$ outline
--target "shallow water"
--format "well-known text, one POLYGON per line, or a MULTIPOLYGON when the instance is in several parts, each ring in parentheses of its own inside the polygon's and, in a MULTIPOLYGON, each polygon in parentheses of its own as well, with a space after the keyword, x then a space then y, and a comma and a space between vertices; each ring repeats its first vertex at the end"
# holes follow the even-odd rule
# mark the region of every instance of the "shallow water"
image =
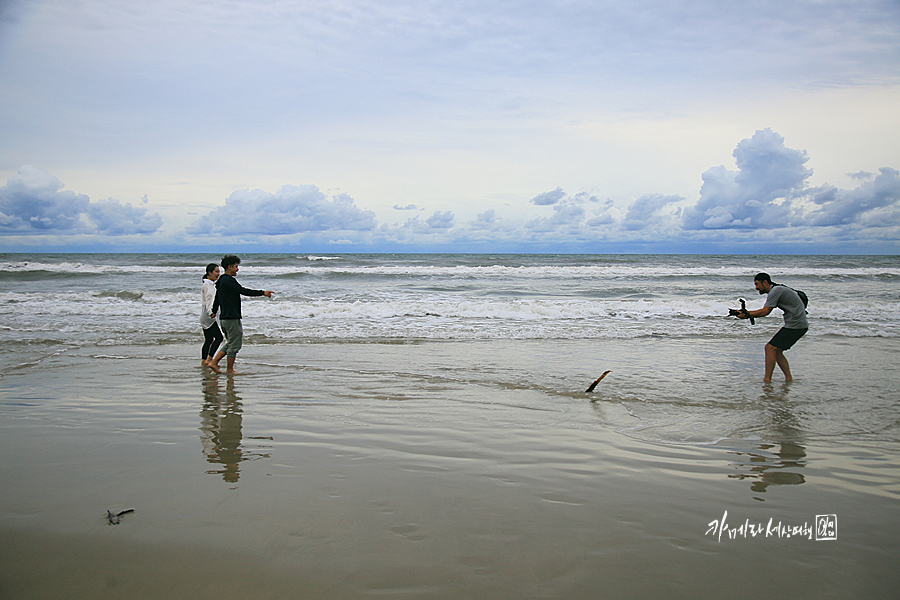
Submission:
POLYGON ((249 343, 239 357, 240 376, 213 375, 198 367, 194 347, 180 344, 69 349, 6 368, 0 382, 0 438, 3 450, 0 496, 0 589, 6 597, 160 597, 363 598, 375 596, 426 598, 627 598, 810 597, 886 597, 899 588, 896 568, 900 486, 895 389, 898 344, 888 339, 846 353, 841 340, 824 338, 796 349, 794 384, 762 385, 760 340, 719 343, 650 338, 638 341, 455 341, 400 343, 249 343), (816 515, 837 515, 837 540, 816 541, 816 515), (106 524, 106 509, 136 508, 116 526, 106 524), (590 395, 583 389, 605 369, 613 370, 590 395), (764 527, 757 536, 736 529, 748 521, 764 527), (838 363, 844 369, 838 386, 832 372, 838 363), (783 527, 799 528, 787 538, 783 527))

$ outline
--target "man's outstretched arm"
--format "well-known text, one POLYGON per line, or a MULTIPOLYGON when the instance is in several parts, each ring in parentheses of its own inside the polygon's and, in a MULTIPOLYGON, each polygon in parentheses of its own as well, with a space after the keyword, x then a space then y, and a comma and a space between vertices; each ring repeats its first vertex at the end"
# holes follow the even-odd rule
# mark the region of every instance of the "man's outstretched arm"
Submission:
POLYGON ((743 319, 752 317, 755 318, 762 317, 766 316, 772 311, 773 307, 764 307, 758 310, 748 311, 737 316, 743 319))

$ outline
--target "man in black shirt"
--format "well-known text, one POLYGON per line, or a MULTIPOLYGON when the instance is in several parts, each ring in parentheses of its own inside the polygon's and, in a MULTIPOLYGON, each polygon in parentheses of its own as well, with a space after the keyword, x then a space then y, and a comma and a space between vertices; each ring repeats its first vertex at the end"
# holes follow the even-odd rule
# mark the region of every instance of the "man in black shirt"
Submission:
POLYGON ((241 295, 250 296, 262 296, 271 297, 272 291, 254 290, 245 288, 238 283, 235 277, 239 269, 240 258, 233 255, 227 255, 220 261, 224 272, 216 282, 217 292, 212 308, 212 317, 221 309, 218 320, 225 336, 225 345, 217 353, 210 366, 214 371, 219 372, 218 364, 222 357, 227 356, 226 367, 226 372, 235 374, 234 365, 236 356, 242 345, 241 295))

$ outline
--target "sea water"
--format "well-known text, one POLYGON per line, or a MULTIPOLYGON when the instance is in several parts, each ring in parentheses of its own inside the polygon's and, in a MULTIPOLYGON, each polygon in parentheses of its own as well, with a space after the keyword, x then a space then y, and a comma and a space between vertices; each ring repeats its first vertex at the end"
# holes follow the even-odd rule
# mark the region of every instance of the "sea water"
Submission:
POLYGON ((157 254, 1 255, 0 263, 0 445, 3 451, 0 526, 8 550, 0 555, 0 590, 17 590, 25 598, 56 591, 69 597, 155 597, 154 572, 193 597, 463 597, 650 598, 757 597, 871 597, 897 591, 895 535, 900 519, 900 402, 900 258, 884 256, 307 255, 243 254, 238 280, 247 288, 273 290, 276 297, 243 299, 245 342, 237 361, 239 376, 216 375, 200 367, 199 289, 205 265, 220 256, 157 254), (751 310, 763 306, 752 279, 759 270, 809 295, 810 332, 788 353, 795 382, 763 384, 763 345, 782 324, 779 310, 753 324, 726 316, 742 296, 751 310), (106 509, 136 508, 113 527, 105 522, 106 509), (609 373, 590 395, 585 388, 608 369, 609 373))
MULTIPOLYGON (((742 295, 753 309, 764 303, 752 286, 755 272, 768 271, 774 280, 805 291, 812 297, 810 337, 893 338, 900 335, 900 259, 893 256, 788 256, 490 255, 337 255, 244 254, 239 279, 245 287, 274 289, 277 302, 246 301, 244 311, 255 332, 270 341, 389 340, 601 339, 662 337, 729 339, 758 337, 760 332, 722 320, 742 295)), ((0 325, 13 339, 57 342, 76 345, 133 344, 192 340, 196 336, 200 279, 208 262, 218 262, 218 256, 165 254, 15 255, 0 255, 0 305, 4 308, 0 325)), ((774 317, 759 329, 777 327, 774 317)))

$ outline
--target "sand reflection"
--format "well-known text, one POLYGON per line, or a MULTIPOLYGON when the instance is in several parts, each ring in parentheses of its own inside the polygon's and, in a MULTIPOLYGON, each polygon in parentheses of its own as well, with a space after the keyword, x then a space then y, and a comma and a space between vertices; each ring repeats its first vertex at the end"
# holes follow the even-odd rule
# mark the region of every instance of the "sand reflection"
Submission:
POLYGON ((208 462, 221 467, 205 471, 209 474, 221 474, 225 482, 234 483, 240 479, 240 463, 249 459, 269 456, 246 451, 243 447, 242 425, 243 411, 243 400, 236 390, 233 376, 225 379, 223 387, 222 378, 212 373, 203 379, 203 405, 200 415, 200 438, 203 450, 208 462))
POLYGON ((743 472, 728 476, 737 479, 749 479, 751 483, 750 487, 753 492, 764 493, 769 486, 778 485, 799 485, 805 483, 805 478, 802 472, 807 463, 807 457, 804 437, 800 421, 793 411, 789 399, 790 384, 785 384, 778 386, 766 385, 757 401, 764 409, 767 442, 759 444, 754 451, 742 452, 735 452, 741 459, 734 462, 743 472))

